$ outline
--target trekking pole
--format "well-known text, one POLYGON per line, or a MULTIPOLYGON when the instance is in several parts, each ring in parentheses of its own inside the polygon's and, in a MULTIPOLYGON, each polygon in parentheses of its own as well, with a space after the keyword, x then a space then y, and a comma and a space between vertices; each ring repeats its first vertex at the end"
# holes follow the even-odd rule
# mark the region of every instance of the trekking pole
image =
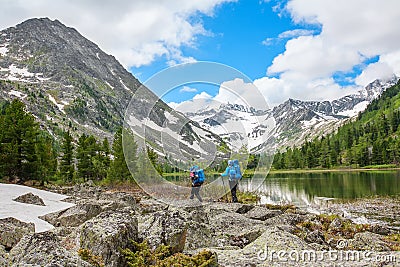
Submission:
POLYGON ((225 192, 225 188, 224 179, 222 175, 221 177, 223 185, 223 189, 226 202, 228 202, 228 199, 227 194, 229 193, 225 192))

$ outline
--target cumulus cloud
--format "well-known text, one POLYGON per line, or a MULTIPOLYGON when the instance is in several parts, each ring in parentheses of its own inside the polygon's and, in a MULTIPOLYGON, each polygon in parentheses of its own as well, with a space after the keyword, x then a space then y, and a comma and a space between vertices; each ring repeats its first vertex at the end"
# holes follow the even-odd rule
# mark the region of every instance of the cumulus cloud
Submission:
MULTIPOLYGON (((290 0, 284 8, 280 5, 277 11, 282 13, 282 9, 289 14, 294 22, 302 25, 307 24, 317 25, 322 29, 318 35, 302 34, 296 31, 282 33, 282 37, 286 36, 291 39, 287 41, 284 52, 276 57, 267 69, 267 77, 260 78, 254 82, 266 96, 272 104, 281 103, 290 97, 294 98, 320 100, 338 97, 354 92, 358 86, 364 86, 378 78, 384 78, 394 73, 400 76, 400 32, 397 27, 400 23, 400 17, 397 0, 350 0, 290 0), (351 72, 355 66, 362 65, 365 60, 379 55, 379 62, 367 65, 361 74, 355 78, 356 85, 344 87, 337 84, 333 78, 334 74, 340 72, 351 72)), ((266 39, 266 43, 272 40, 266 39)))
POLYGON ((252 82, 245 82, 243 79, 237 78, 233 80, 223 82, 218 89, 217 93, 214 97, 204 91, 194 96, 193 99, 177 103, 173 102, 167 104, 178 111, 185 113, 196 112, 203 109, 216 108, 223 104, 237 104, 262 110, 267 110, 269 107, 263 95, 252 82))
POLYGON ((186 113, 191 112, 195 112, 208 107, 211 105, 216 105, 218 104, 214 101, 212 96, 205 92, 201 92, 201 93, 194 96, 193 99, 185 101, 179 103, 173 102, 168 103, 169 106, 174 109, 181 112, 186 113))
POLYGON ((195 59, 181 53, 181 46, 195 46, 196 36, 208 34, 199 20, 193 18, 198 14, 213 15, 213 11, 217 5, 233 0, 196 0, 192 1, 180 0, 170 1, 156 0, 152 1, 144 0, 123 0, 116 3, 112 1, 96 0, 81 1, 77 0, 61 0, 57 1, 45 0, 28 1, 19 0, 3 2, 0 11, 0 28, 6 28, 17 24, 29 18, 36 17, 46 17, 59 20, 68 26, 74 27, 84 35, 99 45, 103 50, 113 55, 127 67, 151 64, 157 57, 165 56, 169 65, 195 61, 195 59))

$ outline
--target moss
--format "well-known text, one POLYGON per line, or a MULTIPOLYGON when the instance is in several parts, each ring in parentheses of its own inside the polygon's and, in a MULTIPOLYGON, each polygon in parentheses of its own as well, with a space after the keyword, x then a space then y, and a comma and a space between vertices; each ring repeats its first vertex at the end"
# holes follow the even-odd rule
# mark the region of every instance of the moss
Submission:
POLYGON ((214 267, 218 266, 217 259, 214 253, 207 251, 202 251, 197 254, 192 256, 181 253, 173 253, 170 246, 162 245, 153 250, 149 246, 146 240, 141 243, 131 241, 133 246, 133 250, 127 249, 121 250, 127 261, 127 265, 131 267, 166 267, 173 266, 180 267, 189 266, 214 267))
POLYGON ((87 249, 79 249, 78 254, 81 258, 83 260, 97 267, 103 267, 105 266, 103 261, 101 257, 99 256, 93 255, 91 251, 87 249))
POLYGON ((394 234, 391 234, 387 236, 384 237, 384 240, 388 242, 389 247, 394 251, 400 251, 400 234, 398 233, 394 234))
POLYGON ((262 205, 262 206, 272 210, 281 210, 283 212, 290 210, 294 210, 298 209, 293 205, 291 204, 281 205, 269 204, 266 204, 262 205))
POLYGON ((242 192, 238 191, 237 194, 238 199, 240 203, 248 204, 252 204, 257 203, 260 199, 260 197, 256 194, 249 192, 242 192))

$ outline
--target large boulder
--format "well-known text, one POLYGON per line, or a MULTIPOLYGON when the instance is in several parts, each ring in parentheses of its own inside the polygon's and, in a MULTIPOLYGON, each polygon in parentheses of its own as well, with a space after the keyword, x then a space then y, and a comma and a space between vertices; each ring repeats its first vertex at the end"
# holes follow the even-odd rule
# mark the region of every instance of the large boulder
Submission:
POLYGON ((84 261, 76 255, 68 251, 63 247, 61 246, 60 241, 54 233, 47 231, 49 232, 36 233, 29 236, 24 236, 21 240, 10 252, 9 258, 10 258, 13 267, 26 266, 35 266, 62 267, 66 266, 71 267, 88 267, 92 265, 84 261))
POLYGON ((41 206, 45 206, 44 200, 39 197, 39 196, 32 194, 34 193, 29 192, 29 193, 22 195, 14 199, 13 200, 17 202, 28 204, 38 205, 41 206))
POLYGON ((111 267, 124 266, 126 262, 119 249, 129 248, 131 244, 129 240, 138 240, 138 223, 133 210, 129 209, 113 211, 106 211, 86 222, 81 226, 80 235, 80 245, 81 249, 86 249, 91 252, 94 256, 98 256, 102 258, 105 265, 111 267))
POLYGON ((40 217, 42 219, 46 221, 55 226, 75 227, 80 225, 101 213, 103 208, 98 203, 91 201, 85 201, 80 203, 79 203, 72 207, 66 210, 58 212, 48 214, 40 217))
POLYGON ((140 221, 139 225, 140 233, 140 239, 147 240, 151 248, 154 249, 162 244, 170 246, 174 252, 182 252, 185 246, 187 236, 189 227, 189 214, 183 210, 176 209, 168 211, 161 211, 155 212, 144 217, 144 219, 140 221))
POLYGON ((8 255, 6 251, 4 246, 0 245, 0 267, 7 267, 9 265, 8 262, 8 255))
MULTIPOLYGON (((247 245, 242 249, 235 249, 231 250, 221 249, 211 249, 216 252, 218 256, 218 261, 221 266, 269 266, 270 261, 269 260, 271 256, 276 256, 278 251, 290 251, 295 250, 297 251, 312 250, 312 247, 308 245, 305 241, 294 235, 283 230, 279 227, 274 226, 268 228, 253 242, 247 245)), ((295 266, 296 263, 291 262, 286 266, 295 266)))
POLYGON ((28 223, 22 222, 14 218, 8 217, 10 218, 0 219, 0 245, 4 245, 5 249, 9 250, 15 246, 20 240, 23 236, 35 233, 35 225, 32 223, 28 223))

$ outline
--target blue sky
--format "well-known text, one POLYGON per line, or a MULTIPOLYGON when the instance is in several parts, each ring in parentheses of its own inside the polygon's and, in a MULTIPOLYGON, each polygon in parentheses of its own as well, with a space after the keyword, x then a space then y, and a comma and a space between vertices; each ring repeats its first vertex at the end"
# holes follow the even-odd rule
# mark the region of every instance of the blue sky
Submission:
MULTIPOLYGON (((222 63, 237 69, 253 80, 262 77, 266 75, 267 67, 272 64, 272 60, 279 54, 285 52, 285 41, 288 38, 279 38, 280 34, 299 29, 317 33, 320 29, 319 25, 295 25, 288 14, 279 14, 279 11, 273 11, 280 4, 275 1, 263 2, 265 1, 239 1, 235 2, 226 3, 215 8, 212 17, 201 13, 194 16, 193 20, 201 20, 204 27, 209 33, 205 35, 197 36, 194 46, 183 46, 181 49, 184 54, 195 58, 196 60, 222 63)), ((145 66, 129 68, 130 70, 141 82, 145 82, 153 75, 169 66, 168 62, 169 60, 166 56, 162 56, 150 64, 145 66)), ((196 83, 191 87, 198 88, 198 91, 186 92, 182 92, 181 87, 163 97, 168 102, 173 101, 178 102, 192 98, 203 90, 214 97, 218 92, 218 87, 210 85, 206 86, 196 83)))
MULTIPOLYGON (((183 54, 192 56, 198 60, 219 62, 233 67, 243 72, 253 79, 264 76, 266 72, 267 66, 271 64, 275 56, 284 51, 285 43, 282 41, 276 41, 273 45, 267 46, 262 43, 267 38, 277 37, 279 34, 288 30, 297 29, 298 25, 293 25, 289 16, 283 16, 279 17, 277 13, 273 11, 274 2, 240 1, 239 2, 227 3, 217 7, 212 16, 201 14, 195 19, 202 20, 205 29, 209 31, 210 35, 200 36, 197 37, 194 47, 182 47, 183 54)), ((144 81, 152 75, 168 66, 166 56, 159 58, 159 59, 148 66, 144 66, 137 68, 131 68, 131 70, 140 80, 144 81)))
MULTIPOLYGON (((289 98, 308 100, 330 100, 353 93, 377 78, 388 78, 393 74, 400 75, 400 16, 398 0, 190 0, 165 1, 161 0, 119 0, 117 4, 111 1, 75 0, 10 1, 0 0, 2 7, 0 11, 0 28, 4 29, 33 17, 46 17, 59 20, 66 25, 76 29, 106 52, 114 56, 142 82, 167 67, 182 63, 208 61, 225 64, 237 69, 250 78, 271 106, 280 104, 289 98)), ((166 101, 180 102, 198 96, 204 91, 210 96, 218 98, 219 87, 197 85, 183 90, 179 88, 164 97, 166 101)), ((155 90, 160 96, 162 92, 155 90)))

